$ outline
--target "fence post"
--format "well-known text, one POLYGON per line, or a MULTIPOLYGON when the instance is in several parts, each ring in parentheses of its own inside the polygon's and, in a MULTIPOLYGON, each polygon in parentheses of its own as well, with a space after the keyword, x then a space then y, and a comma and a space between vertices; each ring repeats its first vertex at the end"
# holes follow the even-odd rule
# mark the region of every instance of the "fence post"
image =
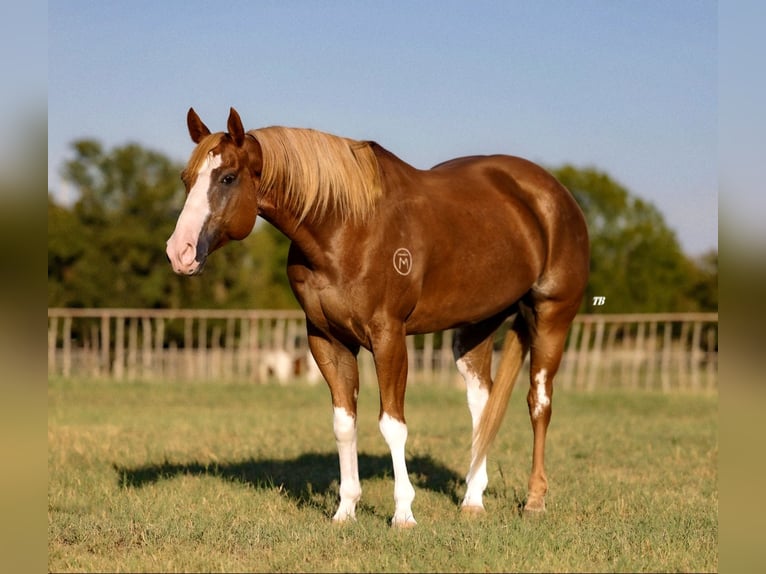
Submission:
POLYGON ((115 316, 115 355, 113 369, 113 375, 116 380, 120 381, 124 379, 125 370, 124 327, 125 319, 121 316, 115 316))
POLYGON ((442 332, 442 343, 439 361, 440 369, 440 382, 450 382, 450 375, 452 371, 453 358, 452 345, 454 333, 451 329, 442 332))
POLYGON ((203 379, 207 378, 207 352, 207 322, 206 318, 201 317, 197 319, 197 340, 198 350, 197 357, 198 359, 197 368, 194 379, 203 379))
POLYGON ((164 350, 165 332, 165 319, 160 317, 155 319, 155 334, 153 352, 154 376, 159 379, 164 376, 165 368, 165 354, 164 350))
POLYGON ((110 372, 110 323, 109 316, 105 313, 101 316, 100 327, 100 340, 101 346, 100 350, 99 371, 100 376, 109 376, 110 372))
POLYGON ((672 322, 666 321, 663 326, 663 344, 661 370, 661 380, 662 390, 668 392, 671 387, 670 379, 671 373, 671 360, 672 338, 672 322))
POLYGON ((588 370, 587 365, 587 355, 590 345, 592 325, 589 321, 584 325, 578 353, 576 381, 575 388, 582 389, 586 387, 586 378, 588 370))
POLYGON ((601 356, 605 325, 604 322, 603 317, 598 317, 596 324, 596 331, 593 351, 591 355, 589 372, 586 384, 587 389, 591 391, 596 388, 602 373, 601 360, 601 356))
POLYGON ((717 360, 717 357, 715 349, 715 333, 712 326, 708 326, 706 333, 707 344, 706 363, 706 388, 710 391, 713 387, 714 375, 715 373, 714 364, 717 360))
POLYGON ((612 378, 614 375, 614 370, 613 366, 614 360, 614 354, 616 351, 616 343, 618 332, 620 329, 620 323, 609 322, 607 341, 605 351, 608 360, 605 362, 609 365, 608 376, 609 384, 611 385, 612 378))
POLYGON ((151 355, 153 338, 152 335, 151 318, 145 316, 141 318, 142 352, 141 351, 142 361, 142 368, 140 376, 142 380, 146 380, 150 378, 151 374, 152 359, 151 355))
POLYGON ((645 332, 645 323, 641 320, 638 325, 635 344, 634 347, 634 353, 630 378, 630 388, 638 388, 640 367, 643 361, 643 356, 645 352, 645 344, 644 340, 645 332))
POLYGON ((57 350, 58 321, 58 317, 53 317, 50 322, 48 328, 48 375, 49 377, 56 372, 57 350))
POLYGON ((224 337, 224 349, 223 372, 224 379, 231 380, 234 376, 235 328, 236 324, 234 317, 227 318, 224 337))
POLYGON ((577 350, 580 333, 582 329, 582 322, 577 321, 572 325, 569 338, 563 361, 566 369, 566 374, 563 378, 563 386, 568 389, 573 387, 575 382, 575 374, 577 370, 578 360, 577 350))
POLYGON ((434 333, 428 333, 424 335, 424 343, 422 359, 423 363, 423 367, 422 369, 423 375, 426 381, 431 382, 433 375, 434 339, 434 333))
POLYGON ((693 326, 692 345, 690 357, 691 363, 692 383, 692 387, 694 390, 698 390, 700 385, 699 376, 699 365, 701 353, 700 345, 701 343, 701 330, 702 326, 700 321, 695 321, 693 326))

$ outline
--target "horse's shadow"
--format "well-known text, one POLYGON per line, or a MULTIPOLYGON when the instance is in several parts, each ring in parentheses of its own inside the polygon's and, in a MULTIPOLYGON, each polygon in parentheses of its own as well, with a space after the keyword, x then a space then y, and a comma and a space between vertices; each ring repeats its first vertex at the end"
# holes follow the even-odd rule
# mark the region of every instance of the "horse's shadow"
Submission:
MULTIPOLYGON (((338 459, 336 453, 308 453, 293 459, 247 459, 233 462, 213 463, 203 463, 197 462, 181 463, 166 462, 135 467, 114 466, 120 485, 124 488, 137 488, 179 476, 211 476, 260 488, 276 488, 300 506, 321 507, 324 512, 329 512, 338 497, 338 459)), ((408 475, 415 486, 448 496, 456 505, 460 500, 458 492, 463 477, 427 455, 408 458, 408 475)), ((359 454, 359 471, 361 480, 377 478, 392 478, 391 457, 387 456, 359 454)))

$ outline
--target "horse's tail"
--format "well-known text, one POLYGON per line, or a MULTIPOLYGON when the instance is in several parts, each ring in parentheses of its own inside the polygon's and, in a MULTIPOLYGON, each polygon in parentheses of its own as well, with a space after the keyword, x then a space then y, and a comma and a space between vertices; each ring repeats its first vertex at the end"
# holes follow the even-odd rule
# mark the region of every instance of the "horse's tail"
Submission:
POLYGON ((514 386, 530 345, 530 330, 534 328, 533 324, 527 323, 520 312, 515 319, 505 338, 501 360, 490 392, 478 426, 473 437, 472 459, 469 476, 473 476, 478 467, 479 462, 485 457, 500 427, 514 386))

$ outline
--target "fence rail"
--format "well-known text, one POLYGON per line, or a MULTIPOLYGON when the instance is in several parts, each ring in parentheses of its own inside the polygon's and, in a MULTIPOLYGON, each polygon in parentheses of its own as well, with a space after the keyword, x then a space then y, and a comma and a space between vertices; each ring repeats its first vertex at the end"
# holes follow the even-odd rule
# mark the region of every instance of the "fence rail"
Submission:
MULTIPOLYGON (((50 308, 48 312, 48 377, 106 378, 120 380, 190 380, 266 382, 273 379, 285 384, 294 381, 320 382, 321 378, 307 348, 304 314, 300 311, 222 310, 74 309, 50 308)), ((717 388, 718 362, 718 313, 713 313, 681 314, 579 315, 571 328, 557 381, 558 387, 591 389, 616 388, 690 389, 697 390, 717 388)), ((452 331, 408 337, 410 381, 460 382, 452 357, 452 331)), ((361 380, 365 384, 375 381, 371 355, 363 350, 359 358, 361 380)), ((496 339, 499 350, 503 335, 502 331, 496 339)))

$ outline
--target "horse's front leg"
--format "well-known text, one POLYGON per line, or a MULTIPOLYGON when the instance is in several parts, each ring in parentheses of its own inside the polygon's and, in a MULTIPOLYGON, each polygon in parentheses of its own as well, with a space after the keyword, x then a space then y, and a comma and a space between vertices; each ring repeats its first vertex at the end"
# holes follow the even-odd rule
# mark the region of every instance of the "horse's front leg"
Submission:
POLYGON ((333 406, 333 427, 338 451, 341 478, 340 485, 340 504, 332 519, 337 522, 344 522, 355 517, 355 507, 361 496, 361 488, 358 469, 357 438, 357 426, 356 422, 359 381, 357 359, 358 348, 350 349, 339 342, 330 340, 317 333, 310 326, 308 339, 311 352, 331 391, 333 406))
POLYGON ((379 428, 390 449, 393 465, 395 484, 394 492, 395 508, 392 525, 398 527, 410 527, 417 525, 411 509, 415 493, 408 476, 405 458, 405 447, 408 434, 404 413, 404 402, 408 365, 404 326, 400 325, 388 329, 373 340, 373 352, 380 392, 380 405, 379 428))

